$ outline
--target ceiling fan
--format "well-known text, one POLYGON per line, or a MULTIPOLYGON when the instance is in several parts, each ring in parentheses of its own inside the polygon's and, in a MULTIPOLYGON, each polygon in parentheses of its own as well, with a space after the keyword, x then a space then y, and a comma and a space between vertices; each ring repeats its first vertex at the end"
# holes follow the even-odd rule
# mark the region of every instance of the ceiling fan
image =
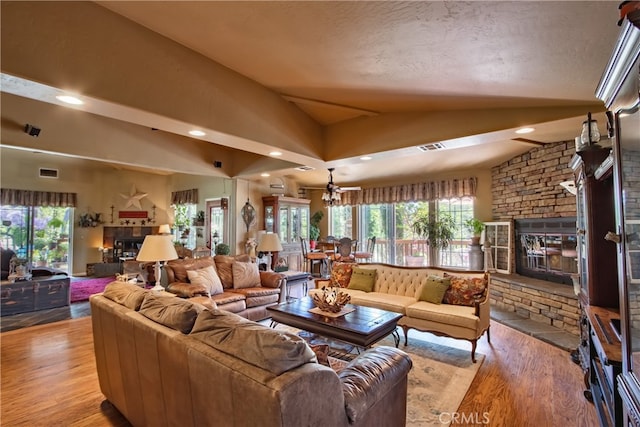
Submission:
MULTIPOLYGON (((324 201, 326 205, 332 205, 340 202, 340 193, 347 191, 357 191, 362 189, 358 186, 348 187, 341 187, 335 184, 333 180, 333 174, 334 168, 328 168, 329 174, 329 179, 327 184, 324 189, 325 191, 322 196, 322 200, 324 201)), ((324 188, 304 187, 302 188, 309 189, 322 189, 324 188)))

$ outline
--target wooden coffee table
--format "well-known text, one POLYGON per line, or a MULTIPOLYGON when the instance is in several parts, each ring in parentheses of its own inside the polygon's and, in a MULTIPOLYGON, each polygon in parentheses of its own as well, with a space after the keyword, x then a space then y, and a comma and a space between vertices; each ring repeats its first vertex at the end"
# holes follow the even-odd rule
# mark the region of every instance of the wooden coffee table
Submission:
POLYGON ((362 306, 348 304, 347 307, 352 307, 356 310, 339 317, 331 317, 309 312, 309 310, 315 307, 310 297, 305 298, 267 307, 272 317, 272 322, 284 324, 323 336, 340 340, 362 347, 367 348, 389 335, 392 334, 397 348, 400 340, 397 330, 397 321, 403 316, 398 313, 362 306))

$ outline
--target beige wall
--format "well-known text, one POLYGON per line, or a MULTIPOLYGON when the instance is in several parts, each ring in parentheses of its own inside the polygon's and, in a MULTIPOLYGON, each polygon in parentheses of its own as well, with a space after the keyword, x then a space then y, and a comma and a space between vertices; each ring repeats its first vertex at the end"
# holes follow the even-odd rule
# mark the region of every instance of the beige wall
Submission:
MULTIPOLYGON (((72 274, 84 273, 87 263, 99 262, 102 258, 98 248, 102 246, 102 227, 84 228, 77 226, 77 218, 87 212, 101 212, 107 225, 120 225, 118 210, 137 210, 132 207, 125 208, 127 200, 120 194, 128 195, 134 185, 137 192, 148 193, 141 201, 141 207, 151 215, 155 204, 155 225, 173 222, 173 210, 170 205, 170 193, 174 191, 198 188, 200 197, 197 210, 204 210, 206 201, 223 197, 229 198, 230 244, 233 253, 244 253, 247 237, 257 237, 257 232, 263 228, 263 216, 262 197, 274 193, 269 185, 273 182, 285 182, 285 196, 297 197, 298 187, 296 183, 286 178, 264 178, 258 181, 251 181, 183 174, 164 175, 142 171, 119 169, 93 161, 1 148, 0 155, 2 169, 0 177, 2 187, 35 190, 73 192, 78 193, 78 205, 75 211, 76 224, 73 231, 73 248, 71 270, 72 274), (240 213, 248 198, 256 210, 256 220, 247 231, 240 213), (39 167, 59 169, 59 179, 38 178, 39 167), (110 213, 113 205, 113 219, 110 213)), ((472 175, 478 178, 478 194, 475 215, 484 220, 491 219, 491 171, 476 171, 419 177, 414 180, 433 180, 472 175)), ((314 190, 308 192, 311 199, 310 215, 319 210, 327 211, 320 199, 322 191, 314 190)), ((321 224, 321 235, 327 235, 327 214, 321 224)))
MULTIPOLYGON (((126 207, 127 201, 121 194, 128 195, 134 185, 137 192, 148 194, 141 201, 141 208, 152 215, 155 204, 155 225, 166 223, 173 223, 173 210, 170 206, 170 196, 172 191, 194 188, 199 188, 201 201, 222 196, 226 185, 227 196, 232 196, 234 190, 232 180, 208 177, 184 175, 164 175, 128 170, 118 170, 97 162, 40 154, 29 153, 18 150, 2 148, 0 152, 1 168, 0 180, 2 188, 8 188, 77 193, 78 203, 75 213, 74 228, 72 232, 73 246, 71 270, 72 274, 79 274, 85 271, 87 263, 98 262, 102 259, 98 248, 102 246, 102 227, 84 228, 77 226, 77 220, 80 215, 89 212, 101 212, 106 225, 120 225, 121 221, 118 217, 119 210, 137 210, 137 207, 126 207), (38 171, 40 167, 59 169, 59 179, 38 178, 38 171)), ((204 209, 203 201, 198 209, 204 209)))

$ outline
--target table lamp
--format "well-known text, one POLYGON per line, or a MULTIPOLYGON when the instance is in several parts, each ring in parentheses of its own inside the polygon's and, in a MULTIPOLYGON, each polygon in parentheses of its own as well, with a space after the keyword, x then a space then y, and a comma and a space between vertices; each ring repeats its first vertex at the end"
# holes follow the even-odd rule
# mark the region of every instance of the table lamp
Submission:
POLYGON ((278 234, 274 233, 267 233, 262 235, 258 244, 257 249, 260 252, 264 252, 268 253, 267 271, 272 271, 271 267, 272 261, 271 252, 278 252, 283 250, 278 234))
POLYGON ((158 234, 164 235, 165 234, 171 234, 171 229, 169 225, 170 224, 163 224, 159 226, 158 234))
POLYGON ((161 285, 161 268, 160 261, 164 262, 170 260, 177 259, 178 256, 173 243, 171 235, 147 235, 144 240, 136 259, 137 261, 144 262, 155 262, 154 270, 155 278, 155 286, 150 290, 155 291, 163 291, 164 289, 161 285))

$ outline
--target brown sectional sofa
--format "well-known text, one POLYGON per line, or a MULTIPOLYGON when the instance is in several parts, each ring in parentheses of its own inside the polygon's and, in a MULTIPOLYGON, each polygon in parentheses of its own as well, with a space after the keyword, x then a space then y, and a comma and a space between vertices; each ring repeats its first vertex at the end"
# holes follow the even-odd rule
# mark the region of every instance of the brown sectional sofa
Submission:
POLYGON ((265 307, 281 302, 284 297, 285 276, 280 273, 260 271, 256 273, 260 281, 249 287, 237 287, 234 281, 233 265, 236 261, 246 263, 250 261, 249 256, 238 256, 238 257, 218 255, 214 257, 190 258, 169 261, 164 267, 167 279, 166 290, 170 292, 212 308, 209 297, 219 309, 231 312, 255 321, 270 317, 265 307), (222 284, 222 293, 210 294, 210 289, 201 285, 192 284, 188 276, 188 271, 200 270, 209 266, 213 266, 222 284))
POLYGON ((93 295, 90 300, 97 372, 102 393, 134 426, 347 426, 404 426, 406 420, 407 376, 411 366, 411 359, 403 351, 390 347, 378 347, 367 350, 346 365, 339 373, 317 362, 316 355, 299 336, 270 328, 225 311, 209 309, 185 299, 166 297, 124 282, 113 282, 100 294, 93 295))

